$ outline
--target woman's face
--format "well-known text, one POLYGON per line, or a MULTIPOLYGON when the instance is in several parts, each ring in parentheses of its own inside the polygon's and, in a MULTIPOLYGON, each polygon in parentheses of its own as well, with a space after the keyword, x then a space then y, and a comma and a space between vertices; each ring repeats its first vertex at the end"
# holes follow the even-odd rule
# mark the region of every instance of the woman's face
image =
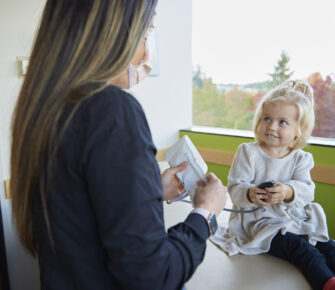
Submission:
MULTIPOLYGON (((153 19, 150 23, 149 27, 138 47, 133 58, 131 62, 132 65, 136 66, 140 64, 141 62, 145 57, 145 42, 150 30, 154 27, 153 23, 153 19)), ((125 89, 129 88, 130 84, 128 72, 127 68, 121 75, 114 79, 110 81, 111 84, 119 87, 123 89, 125 89)))

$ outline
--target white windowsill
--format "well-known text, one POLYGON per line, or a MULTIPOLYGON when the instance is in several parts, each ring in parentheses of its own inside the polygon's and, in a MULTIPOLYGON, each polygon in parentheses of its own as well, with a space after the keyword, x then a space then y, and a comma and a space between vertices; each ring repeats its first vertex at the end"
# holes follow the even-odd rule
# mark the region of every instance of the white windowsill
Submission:
MULTIPOLYGON (((239 137, 254 138, 254 134, 253 131, 249 130, 225 129, 227 128, 205 127, 207 126, 191 126, 193 127, 187 129, 183 129, 183 131, 187 131, 194 132, 211 134, 222 135, 239 137)), ((308 140, 308 145, 318 145, 335 147, 335 139, 329 138, 314 137, 310 137, 308 140)))

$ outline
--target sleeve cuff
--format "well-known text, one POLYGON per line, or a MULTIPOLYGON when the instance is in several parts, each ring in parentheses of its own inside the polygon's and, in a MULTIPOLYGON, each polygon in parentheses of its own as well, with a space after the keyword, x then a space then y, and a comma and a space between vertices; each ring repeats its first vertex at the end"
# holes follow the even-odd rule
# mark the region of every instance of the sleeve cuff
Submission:
POLYGON ((290 182, 290 181, 286 183, 285 184, 291 187, 293 191, 293 199, 289 202, 285 202, 285 199, 283 202, 284 204, 289 206, 290 205, 294 204, 297 198, 296 195, 296 189, 294 185, 294 182, 290 182))
POLYGON ((233 188, 233 194, 230 194, 233 204, 237 206, 238 207, 247 208, 254 207, 255 204, 250 201, 248 197, 248 191, 250 187, 255 186, 254 184, 240 184, 242 185, 238 185, 237 188, 233 188))
POLYGON ((204 241, 208 239, 210 235, 210 233, 207 220, 201 215, 197 213, 190 213, 184 222, 194 229, 197 233, 204 241))

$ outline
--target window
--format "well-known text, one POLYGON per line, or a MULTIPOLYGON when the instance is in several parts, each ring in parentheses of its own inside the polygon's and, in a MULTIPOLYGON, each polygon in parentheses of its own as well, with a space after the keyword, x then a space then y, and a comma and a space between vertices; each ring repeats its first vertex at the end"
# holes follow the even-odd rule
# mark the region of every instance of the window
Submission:
POLYGON ((307 79, 314 90, 316 117, 316 124, 312 134, 315 137, 335 138, 335 40, 333 36, 335 21, 333 14, 335 10, 335 2, 331 0, 285 0, 279 1, 257 0, 250 1, 246 0, 223 1, 219 0, 193 0, 193 28, 192 59, 194 68, 193 75, 193 125, 246 130, 251 130, 254 109, 260 98, 270 89, 287 79, 307 79))

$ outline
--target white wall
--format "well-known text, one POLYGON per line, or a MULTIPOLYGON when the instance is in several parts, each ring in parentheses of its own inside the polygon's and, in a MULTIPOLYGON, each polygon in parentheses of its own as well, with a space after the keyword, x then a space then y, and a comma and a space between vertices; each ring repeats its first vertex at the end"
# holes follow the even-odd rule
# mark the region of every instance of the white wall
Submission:
POLYGON ((11 115, 22 81, 17 75, 16 60, 16 56, 29 56, 29 54, 42 9, 45 2, 44 0, 0 0, 0 35, 1 39, 0 52, 0 88, 1 92, 0 103, 0 112, 1 150, 4 176, 7 177, 9 170, 9 132, 11 115))
MULTIPOLYGON (((147 115, 155 144, 160 149, 170 146, 178 139, 178 130, 192 126, 192 94, 191 27, 192 0, 160 0, 157 7, 156 30, 159 37, 160 75, 156 77, 150 77, 130 91, 140 100, 147 115)), ((2 158, 4 176, 9 177, 9 154, 10 150, 9 133, 11 115, 22 80, 17 76, 16 61, 16 56, 29 56, 30 49, 43 5, 45 0, 0 0, 0 35, 1 39, 0 54, 0 86, 1 90, 0 99, 0 151, 2 158)))
POLYGON ((0 0, 0 37, 1 41, 0 50, 0 154, 0 197, 6 247, 9 277, 12 290, 22 290, 39 289, 39 280, 37 262, 27 255, 20 243, 11 221, 11 204, 9 199, 5 199, 4 189, 2 180, 8 178, 9 174, 9 156, 10 148, 9 135, 11 115, 22 80, 17 77, 16 60, 16 56, 28 56, 44 2, 44 0, 0 0))
MULTIPOLYGON (((142 104, 145 111, 152 131, 154 142, 158 149, 170 146, 178 139, 178 129, 190 127, 192 123, 192 78, 191 47, 191 4, 191 0, 160 0, 157 8, 156 31, 159 35, 160 75, 156 77, 150 77, 131 90, 142 104)), ((0 170, 3 179, 9 178, 10 127, 11 115, 22 81, 17 75, 16 62, 16 56, 29 56, 32 43, 45 0, 0 0, 0 91, 0 170)), ((10 201, 4 199, 4 194, 1 194, 1 205, 4 221, 7 249, 10 253, 8 259, 12 290, 37 289, 38 275, 36 262, 30 259, 19 245, 12 227, 10 201)))
POLYGON ((192 38, 192 0, 160 0, 158 4, 156 22, 155 24, 159 42, 160 66, 160 77, 151 77, 145 80, 132 90, 140 101, 147 115, 155 144, 159 149, 171 146, 178 138, 178 130, 191 127, 192 123, 192 55, 191 50, 192 38))

